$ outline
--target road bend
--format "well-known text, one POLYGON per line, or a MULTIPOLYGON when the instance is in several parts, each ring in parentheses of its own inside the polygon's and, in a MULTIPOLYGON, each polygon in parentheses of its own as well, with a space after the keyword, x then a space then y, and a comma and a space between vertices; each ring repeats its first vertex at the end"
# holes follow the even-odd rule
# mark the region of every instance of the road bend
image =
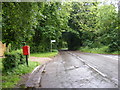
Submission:
POLYGON ((58 56, 54 58, 53 62, 48 63, 45 68, 44 73, 42 73, 42 76, 40 84, 41 88, 118 88, 118 85, 115 83, 118 83, 117 78, 118 80, 118 61, 116 58, 116 56, 110 56, 95 54, 84 53, 69 51, 60 51, 58 56), (103 74, 105 75, 102 75, 103 74), (110 78, 107 78, 108 77, 110 78))

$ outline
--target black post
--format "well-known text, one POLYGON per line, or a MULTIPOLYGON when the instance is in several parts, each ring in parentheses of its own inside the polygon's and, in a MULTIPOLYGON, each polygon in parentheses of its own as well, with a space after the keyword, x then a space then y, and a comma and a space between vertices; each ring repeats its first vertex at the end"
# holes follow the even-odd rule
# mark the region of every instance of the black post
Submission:
POLYGON ((26 64, 28 67, 28 55, 26 55, 26 64))

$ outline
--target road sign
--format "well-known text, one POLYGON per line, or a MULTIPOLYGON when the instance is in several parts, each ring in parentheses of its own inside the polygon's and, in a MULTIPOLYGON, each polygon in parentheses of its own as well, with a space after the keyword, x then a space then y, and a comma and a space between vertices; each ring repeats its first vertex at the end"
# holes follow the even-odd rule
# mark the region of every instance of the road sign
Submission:
POLYGON ((56 42, 56 40, 51 40, 51 42, 56 42))
POLYGON ((52 43, 57 41, 55 40, 51 40, 51 53, 52 51, 52 43))

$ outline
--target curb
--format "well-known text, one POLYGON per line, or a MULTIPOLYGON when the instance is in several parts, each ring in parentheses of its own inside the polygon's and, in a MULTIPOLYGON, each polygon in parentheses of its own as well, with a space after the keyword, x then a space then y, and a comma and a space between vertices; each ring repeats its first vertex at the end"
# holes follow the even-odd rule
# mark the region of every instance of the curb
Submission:
MULTIPOLYGON (((27 88, 40 88, 41 86, 40 82, 41 84, 42 75, 44 72, 42 71, 44 71, 47 64, 53 61, 49 61, 45 63, 36 67, 32 72, 29 77, 29 78, 26 83, 25 86, 27 88)), ((53 57, 55 58, 57 56, 53 57)), ((54 60, 54 59, 53 59, 53 60, 54 60)))
POLYGON ((31 88, 36 87, 36 88, 40 87, 40 82, 42 77, 42 73, 45 68, 46 64, 42 64, 44 65, 40 65, 35 68, 30 75, 28 80, 27 81, 25 85, 27 88, 31 88))

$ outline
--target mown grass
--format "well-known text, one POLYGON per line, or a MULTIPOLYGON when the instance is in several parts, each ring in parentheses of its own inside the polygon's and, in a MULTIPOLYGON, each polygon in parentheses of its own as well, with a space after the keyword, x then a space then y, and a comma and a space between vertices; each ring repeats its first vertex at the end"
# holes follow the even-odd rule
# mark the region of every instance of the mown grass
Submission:
POLYGON ((54 56, 58 54, 58 51, 53 51, 55 52, 50 52, 38 53, 34 53, 30 54, 30 56, 35 57, 50 57, 54 56))
MULTIPOLYGON (((2 88, 14 88, 16 84, 17 84, 20 79, 20 76, 25 74, 28 73, 32 72, 32 71, 35 67, 39 65, 39 64, 40 63, 36 62, 29 61, 29 67, 26 66, 26 64, 22 64, 20 65, 16 68, 15 68, 11 71, 6 71, 8 72, 2 71, 3 72, 2 75, 2 88)), ((34 53, 29 56, 38 57, 50 57, 54 56, 58 54, 58 51, 53 51, 55 52, 51 52, 39 53, 34 53)), ((3 70, 5 70, 2 68, 4 68, 2 64, 2 60, 0 57, 0 69, 3 70)))
MULTIPOLYGON (((32 72, 32 71, 35 67, 39 65, 39 64, 40 63, 36 62, 29 61, 29 67, 26 66, 26 64, 22 64, 20 65, 16 68, 15 68, 11 71, 6 71, 8 72, 2 71, 3 72, 2 75, 2 88, 14 88, 16 84, 17 84, 20 79, 20 76, 25 74, 28 73, 32 72)), ((53 51, 55 52, 51 52, 39 53, 33 53, 29 56, 38 57, 50 57, 54 56, 58 54, 58 51, 53 51)), ((0 57, 0 69, 3 70, 4 70, 4 68, 2 64, 2 60, 0 57)))
POLYGON ((106 46, 104 46, 100 48, 94 48, 84 47, 80 48, 80 51, 85 52, 93 53, 106 54, 120 54, 120 52, 116 51, 114 52, 110 52, 108 51, 108 47, 106 46))
MULTIPOLYGON (((20 76, 25 74, 28 73, 32 72, 32 71, 35 67, 39 65, 39 64, 40 63, 36 62, 29 61, 29 67, 26 66, 26 64, 22 64, 20 65, 16 68, 15 68, 11 71, 6 71, 8 72, 3 71, 2 76, 2 88, 14 88, 16 84, 17 84, 20 79, 20 76)), ((2 61, 1 59, 0 63, 2 61)), ((3 67, 2 68, 3 70, 3 67)))

